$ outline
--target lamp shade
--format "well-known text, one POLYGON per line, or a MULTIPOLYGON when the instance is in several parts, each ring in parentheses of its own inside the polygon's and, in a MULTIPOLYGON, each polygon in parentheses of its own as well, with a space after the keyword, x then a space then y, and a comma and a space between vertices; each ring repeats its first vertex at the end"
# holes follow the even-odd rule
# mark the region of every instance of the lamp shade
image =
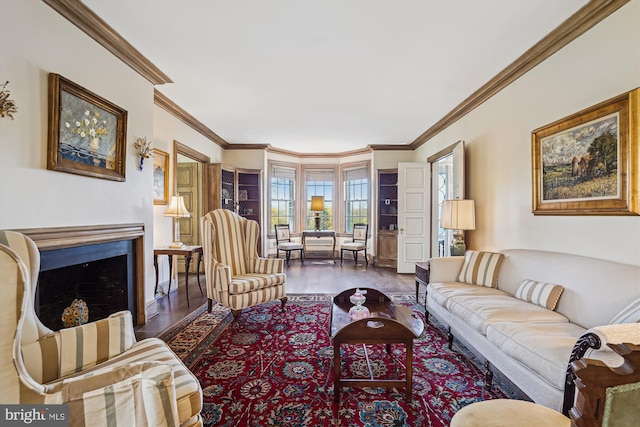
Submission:
POLYGON ((322 196, 312 196, 311 201, 311 208, 309 208, 313 211, 323 211, 324 209, 324 197, 322 196))
POLYGON ((475 209, 473 200, 464 200, 456 199, 454 200, 447 200, 443 202, 441 212, 441 227, 445 229, 462 230, 475 230, 475 209))
POLYGON ((171 196, 170 202, 168 206, 163 215, 167 217, 181 218, 184 217, 190 217, 190 212, 186 209, 183 196, 178 195, 176 196, 171 196))

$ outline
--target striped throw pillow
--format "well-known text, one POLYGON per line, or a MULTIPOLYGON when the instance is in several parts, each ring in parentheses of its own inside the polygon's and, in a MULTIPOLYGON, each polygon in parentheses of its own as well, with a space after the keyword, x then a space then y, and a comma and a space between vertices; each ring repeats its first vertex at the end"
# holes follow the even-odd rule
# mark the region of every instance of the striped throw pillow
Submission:
POLYGON ((610 321, 609 324, 634 323, 640 322, 640 298, 631 303, 627 306, 610 321))
POLYGON ((523 281, 516 292, 515 297, 524 301, 532 303, 550 310, 555 310, 557 304, 564 288, 560 285, 529 280, 523 280, 523 281))
POLYGON ((468 250, 465 254, 465 258, 464 263, 459 275, 458 280, 460 282, 494 288, 497 288, 500 266, 504 258, 503 254, 498 253, 475 251, 468 250))

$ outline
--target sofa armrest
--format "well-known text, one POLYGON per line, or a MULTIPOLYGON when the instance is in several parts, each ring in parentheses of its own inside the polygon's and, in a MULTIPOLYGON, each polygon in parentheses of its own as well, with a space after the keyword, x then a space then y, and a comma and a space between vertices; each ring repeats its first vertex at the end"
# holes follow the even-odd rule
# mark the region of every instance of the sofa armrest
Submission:
POLYGON ((453 256, 449 257, 439 257, 430 259, 430 275, 429 280, 431 283, 452 282, 456 281, 464 263, 464 256, 453 256))
POLYGON ((123 366, 119 366, 64 380, 54 386, 54 393, 58 395, 60 403, 68 404, 71 425, 108 425, 116 422, 123 425, 166 426, 178 426, 179 420, 173 370, 168 363, 154 362, 137 362, 123 366))

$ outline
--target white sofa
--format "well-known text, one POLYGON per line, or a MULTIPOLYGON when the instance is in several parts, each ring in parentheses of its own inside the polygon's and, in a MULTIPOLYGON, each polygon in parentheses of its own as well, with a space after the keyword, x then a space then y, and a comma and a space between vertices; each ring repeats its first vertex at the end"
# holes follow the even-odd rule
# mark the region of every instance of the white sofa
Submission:
POLYGON ((450 342, 454 337, 486 359, 487 381, 491 382, 492 372, 497 369, 533 401, 560 411, 565 400, 572 400, 574 383, 566 377, 569 361, 584 357, 603 360, 612 366, 619 366, 623 359, 608 348, 605 343, 629 343, 640 344, 640 323, 611 324, 621 312, 632 315, 623 322, 637 322, 640 310, 640 267, 580 256, 546 251, 512 249, 501 251, 504 257, 498 269, 497 289, 458 281, 466 257, 431 258, 430 263, 430 275, 426 303, 427 312, 448 325, 450 342), (524 280, 560 284, 564 289, 554 311, 513 297, 524 280))

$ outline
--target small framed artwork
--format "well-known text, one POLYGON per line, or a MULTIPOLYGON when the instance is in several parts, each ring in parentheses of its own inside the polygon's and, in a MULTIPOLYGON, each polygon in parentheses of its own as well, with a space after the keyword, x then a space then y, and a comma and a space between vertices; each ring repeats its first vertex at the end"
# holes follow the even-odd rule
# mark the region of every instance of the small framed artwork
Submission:
POLYGON ((153 193, 154 205, 164 205, 168 204, 169 196, 169 155, 168 153, 158 149, 153 149, 153 193))
POLYGON ((238 193, 238 200, 241 201, 247 201, 248 199, 248 191, 246 190, 239 190, 238 193))
POLYGON ((99 96, 57 74, 49 73, 49 115, 47 169, 117 181, 125 181, 125 167, 127 111, 99 96))
POLYGON ((639 215, 638 192, 638 126, 638 118, 640 89, 636 89, 532 131, 533 215, 639 215))

